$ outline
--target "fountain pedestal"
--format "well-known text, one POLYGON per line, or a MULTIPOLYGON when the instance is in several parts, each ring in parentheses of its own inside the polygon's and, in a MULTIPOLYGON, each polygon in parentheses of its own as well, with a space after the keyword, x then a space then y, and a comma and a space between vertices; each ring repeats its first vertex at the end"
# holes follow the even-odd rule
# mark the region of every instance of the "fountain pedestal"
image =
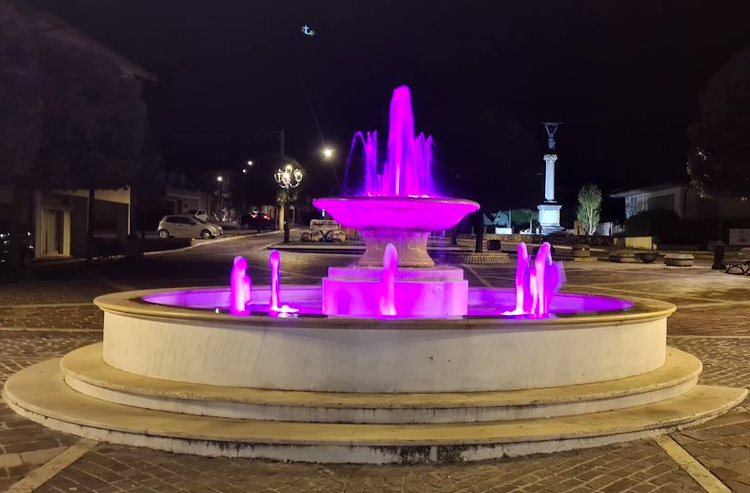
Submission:
MULTIPOLYGON (((393 300, 396 314, 400 317, 415 317, 453 318, 467 315, 468 291, 468 281, 464 280, 462 268, 447 266, 439 266, 429 269, 399 268, 396 272, 393 300)), ((381 299, 381 268, 356 267, 350 268, 331 267, 327 277, 322 280, 322 310, 324 314, 336 316, 371 316, 378 313, 381 299)))
POLYGON ((436 265, 427 252, 427 243, 430 232, 395 230, 364 229, 359 232, 366 242, 366 250, 358 261, 358 265, 364 267, 381 267, 385 248, 389 244, 393 244, 398 253, 399 265, 403 267, 417 267, 430 268, 436 265))

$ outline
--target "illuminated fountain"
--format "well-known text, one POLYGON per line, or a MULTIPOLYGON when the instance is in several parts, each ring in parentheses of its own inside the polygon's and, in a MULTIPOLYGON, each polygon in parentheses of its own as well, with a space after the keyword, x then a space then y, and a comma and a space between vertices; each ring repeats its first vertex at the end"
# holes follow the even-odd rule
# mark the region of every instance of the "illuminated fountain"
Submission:
POLYGON ((123 292, 99 297, 94 301, 104 312, 104 341, 25 369, 8 379, 3 391, 6 402, 17 412, 48 427, 104 441, 193 454, 321 462, 390 463, 478 460, 589 447, 657 435, 706 421, 744 400, 746 390, 697 384, 702 365, 694 356, 666 346, 667 317, 676 310, 672 304, 646 299, 620 299, 555 291, 565 279, 562 268, 551 260, 549 244, 541 245, 533 261, 522 243, 519 248, 515 290, 469 287, 459 267, 435 265, 425 249, 430 232, 451 227, 479 206, 475 202, 438 196, 430 176, 432 138, 415 134, 407 87, 394 90, 386 159, 379 173, 376 132, 355 134, 355 142, 363 144, 365 167, 359 195, 315 200, 341 224, 361 230, 368 249, 355 267, 331 268, 321 285, 281 286, 282 258, 276 250, 269 255, 270 287, 253 284, 247 274, 247 260, 237 256, 232 267, 229 287, 204 287, 123 292))

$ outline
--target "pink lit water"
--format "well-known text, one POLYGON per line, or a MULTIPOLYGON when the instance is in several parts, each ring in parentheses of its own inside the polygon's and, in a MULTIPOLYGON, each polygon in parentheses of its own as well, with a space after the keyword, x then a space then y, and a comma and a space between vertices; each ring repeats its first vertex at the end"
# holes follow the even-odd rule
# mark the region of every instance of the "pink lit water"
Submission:
POLYGON ((550 244, 546 242, 541 245, 532 265, 525 243, 521 242, 518 246, 518 251, 515 281, 515 293, 516 305, 514 310, 507 311, 503 315, 528 316, 535 319, 549 316, 551 299, 561 286, 565 278, 562 263, 556 263, 552 261, 550 244))
POLYGON ((383 260, 383 267, 379 284, 379 316, 397 316, 395 295, 396 273, 398 269, 398 255, 395 246, 390 242, 385 248, 383 260))
POLYGON ((354 134, 350 151, 350 157, 344 183, 348 181, 352 155, 357 143, 361 143, 363 149, 364 175, 360 189, 353 192, 357 196, 389 196, 422 197, 436 195, 430 169, 433 161, 433 138, 422 133, 415 137, 413 110, 412 112, 410 89, 406 86, 400 86, 394 90, 390 105, 387 151, 382 174, 378 174, 377 132, 358 132, 354 134))
POLYGON ((276 250, 272 250, 269 256, 269 265, 271 277, 271 288, 269 308, 271 313, 291 314, 300 311, 296 308, 293 308, 286 304, 281 304, 280 299, 280 253, 276 250))
POLYGON ((233 265, 230 276, 230 312, 234 315, 245 315, 249 314, 248 305, 251 300, 251 282, 250 277, 246 274, 248 264, 246 259, 241 256, 234 257, 233 265))

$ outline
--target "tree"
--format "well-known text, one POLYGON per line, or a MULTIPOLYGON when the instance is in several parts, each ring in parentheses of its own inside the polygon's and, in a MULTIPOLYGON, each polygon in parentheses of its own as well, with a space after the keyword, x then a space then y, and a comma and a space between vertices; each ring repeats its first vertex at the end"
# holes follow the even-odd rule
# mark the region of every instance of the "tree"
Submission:
POLYGON ((528 230, 533 232, 535 224, 538 225, 538 211, 531 209, 515 209, 511 211, 511 222, 513 227, 522 230, 526 229, 528 226, 528 230))
POLYGON ((588 235, 593 235, 600 220, 600 212, 602 199, 602 195, 601 191, 597 185, 589 183, 584 185, 580 190, 578 196, 579 205, 577 211, 577 219, 583 223, 588 235))
POLYGON ((750 195, 750 141, 747 137, 750 132, 750 49, 746 49, 733 57, 713 75, 700 98, 700 119, 689 126, 690 144, 687 161, 687 171, 694 187, 704 196, 736 195, 745 196, 750 195))
POLYGON ((7 232, 11 232, 10 243, 10 255, 6 266, 14 275, 20 271, 22 256, 22 236, 29 226, 27 218, 22 218, 21 211, 28 207, 29 187, 35 177, 29 170, 36 158, 39 147, 42 124, 43 104, 41 94, 42 79, 37 58, 36 46, 25 18, 10 4, 0 0, 0 109, 0 178, 4 184, 9 185, 12 191, 12 204, 7 209, 7 232))

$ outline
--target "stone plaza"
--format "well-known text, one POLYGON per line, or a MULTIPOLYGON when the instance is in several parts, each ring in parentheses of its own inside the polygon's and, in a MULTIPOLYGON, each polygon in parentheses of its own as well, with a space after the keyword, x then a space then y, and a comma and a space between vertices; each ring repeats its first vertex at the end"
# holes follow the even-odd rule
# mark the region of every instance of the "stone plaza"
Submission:
MULTIPOLYGON (((713 421, 663 437, 590 449, 474 463, 394 466, 330 465, 198 457, 100 443, 46 429, 15 414, 4 404, 0 404, 0 488, 20 491, 532 491, 750 491, 750 411, 746 402, 713 421)), ((34 266, 27 279, 0 284, 0 370, 3 381, 20 369, 101 339, 101 311, 91 303, 95 296, 115 291, 189 285, 224 285, 232 256, 241 254, 248 258, 253 282, 268 283, 267 246, 279 239, 271 235, 236 239, 182 251, 149 256, 134 265, 115 260, 98 262, 88 267, 76 262, 34 266)), ((710 270, 710 260, 698 258, 695 267, 667 267, 663 264, 566 263, 567 291, 615 296, 652 298, 673 303, 679 308, 668 322, 668 344, 696 355, 704 364, 701 383, 747 388, 750 384, 750 325, 750 287, 747 278, 710 270)), ((313 284, 324 275, 328 265, 345 266, 352 263, 352 256, 283 253, 284 284, 313 284)), ((464 266, 471 286, 512 287, 514 276, 513 265, 464 266)))

